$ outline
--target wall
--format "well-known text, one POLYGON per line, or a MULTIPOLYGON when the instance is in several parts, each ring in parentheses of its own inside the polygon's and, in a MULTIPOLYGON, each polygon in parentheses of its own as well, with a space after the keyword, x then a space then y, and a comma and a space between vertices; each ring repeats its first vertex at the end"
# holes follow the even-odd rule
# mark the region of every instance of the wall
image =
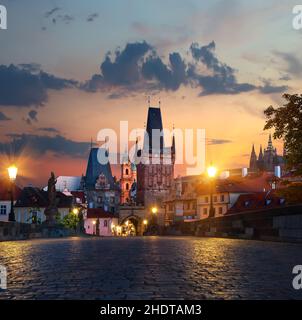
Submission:
MULTIPOLYGON (((111 228, 112 224, 116 226, 118 225, 118 219, 116 218, 100 218, 99 221, 100 221, 99 228, 100 232, 100 236, 113 236, 113 234, 111 228), (107 221, 107 226, 104 226, 104 221, 107 221)), ((96 225, 95 225, 92 223, 98 219, 85 219, 84 224, 85 232, 92 235, 96 233, 96 225)))
MULTIPOLYGON (((31 220, 32 213, 30 213, 30 210, 35 208, 21 207, 15 207, 14 212, 15 210, 15 218, 17 222, 24 223, 29 223, 33 222, 31 220)), ((36 213, 37 211, 37 216, 40 221, 43 222, 46 220, 44 213, 45 208, 37 208, 36 213)), ((70 208, 58 208, 59 213, 61 214, 61 218, 63 218, 70 212, 70 208)))
POLYGON ((239 238, 284 241, 295 241, 302 242, 302 205, 295 205, 291 206, 286 206, 279 208, 257 211, 253 211, 210 219, 203 220, 195 223, 186 224, 182 224, 183 232, 203 236, 232 237, 239 238))
POLYGON ((61 237, 70 236, 76 234, 71 230, 65 229, 61 227, 57 227, 49 228, 43 225, 37 225, 25 223, 11 222, 0 222, 0 241, 4 241, 21 240, 37 238, 46 238, 61 237))
POLYGON ((11 202, 9 201, 0 201, 0 205, 5 205, 6 207, 6 215, 1 215, 0 213, 0 221, 8 221, 10 211, 11 207, 11 202))

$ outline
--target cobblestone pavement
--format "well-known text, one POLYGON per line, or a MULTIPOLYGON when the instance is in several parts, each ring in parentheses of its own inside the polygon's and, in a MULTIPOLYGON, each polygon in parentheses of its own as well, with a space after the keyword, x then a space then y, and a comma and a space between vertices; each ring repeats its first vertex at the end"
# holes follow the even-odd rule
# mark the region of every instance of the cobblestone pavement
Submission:
POLYGON ((8 274, 8 290, 0 292, 0 299, 278 299, 302 299, 302 290, 297 291, 292 288, 292 270, 295 265, 302 264, 302 245, 294 244, 225 239, 182 237, 140 237, 136 238, 78 238, 5 242, 0 243, 0 264, 6 265, 8 274))

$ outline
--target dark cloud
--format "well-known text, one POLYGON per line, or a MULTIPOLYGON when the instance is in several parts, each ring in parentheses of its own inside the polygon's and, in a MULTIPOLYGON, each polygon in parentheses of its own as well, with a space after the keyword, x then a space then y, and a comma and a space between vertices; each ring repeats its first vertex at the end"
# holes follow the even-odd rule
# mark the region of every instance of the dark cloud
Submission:
POLYGON ((270 81, 265 81, 263 86, 261 86, 259 87, 259 91, 264 94, 282 93, 288 90, 288 86, 275 86, 270 83, 270 81))
POLYGON ((138 63, 151 48, 151 46, 145 42, 140 42, 136 43, 128 43, 123 51, 117 50, 115 53, 115 57, 112 62, 109 54, 108 53, 104 61, 101 65, 101 71, 105 82, 115 85, 129 85, 137 82, 140 78, 140 69, 138 63))
POLYGON ((75 81, 56 77, 41 70, 37 72, 32 70, 29 66, 24 67, 12 65, 8 66, 0 65, 0 105, 25 107, 36 106, 42 106, 48 99, 47 89, 59 90, 76 86, 77 82, 75 81))
POLYGON ((59 11, 60 10, 62 9, 58 7, 56 7, 52 9, 46 12, 45 12, 44 16, 45 18, 49 18, 51 16, 55 13, 59 11))
POLYGON ((0 121, 8 121, 12 119, 8 117, 4 114, 4 113, 0 111, 0 121))
POLYGON ((31 125, 33 121, 34 122, 38 122, 38 120, 37 116, 38 112, 35 110, 30 110, 27 115, 27 117, 28 118, 24 119, 28 125, 31 125))
MULTIPOLYGON (((266 81, 263 86, 258 86, 248 83, 242 83, 238 82, 235 69, 220 61, 217 57, 215 51, 216 46, 214 41, 204 46, 200 46, 196 43, 191 44, 189 52, 191 58, 184 60, 178 52, 171 53, 167 61, 158 55, 155 49, 150 45, 145 42, 128 43, 123 50, 118 49, 113 56, 109 52, 106 56, 100 67, 100 74, 96 74, 82 86, 82 89, 89 91, 94 91, 111 88, 123 89, 123 96, 126 96, 126 90, 131 91, 157 91, 163 89, 173 91, 177 90, 182 85, 190 85, 201 89, 200 96, 215 94, 237 94, 254 90, 259 90, 261 93, 268 94, 279 92, 283 92, 288 88, 285 86, 274 86, 270 82, 266 81)), ((110 99, 122 96, 119 94, 112 93, 107 97, 110 99)))
POLYGON ((290 53, 275 51, 274 52, 273 52, 275 55, 276 56, 280 58, 284 61, 286 65, 285 70, 288 74, 296 76, 301 76, 302 74, 302 60, 295 56, 294 54, 290 53))
POLYGON ((60 135, 50 136, 43 135, 43 136, 27 134, 8 134, 7 136, 11 138, 11 141, 4 143, 0 143, 0 153, 10 153, 13 148, 16 155, 21 153, 25 150, 30 150, 31 154, 38 156, 42 156, 49 152, 59 156, 69 156, 82 158, 86 158, 90 147, 90 142, 79 142, 68 139, 60 135))
POLYGON ((61 20, 63 23, 68 24, 72 22, 75 18, 71 15, 67 14, 63 14, 65 15, 60 15, 56 16, 56 21, 61 20))
POLYGON ((173 53, 169 55, 169 60, 170 66, 165 65, 159 57, 155 56, 148 57, 142 66, 142 74, 144 78, 148 80, 152 80, 156 79, 160 86, 168 90, 172 90, 174 91, 178 89, 180 85, 186 82, 186 64, 182 59, 179 53, 173 53))
POLYGON ((60 131, 58 129, 51 127, 42 127, 37 130, 39 130, 45 132, 54 133, 58 133, 59 135, 60 131))
POLYGON ((210 145, 217 145, 228 144, 233 142, 232 140, 222 139, 208 139, 207 144, 210 145))
POLYGON ((97 13, 93 13, 89 15, 86 20, 88 22, 92 22, 97 18, 99 17, 99 14, 97 13))
POLYGON ((235 74, 235 69, 219 61, 215 54, 215 50, 216 46, 214 41, 205 46, 200 47, 197 43, 193 43, 190 48, 191 54, 196 63, 190 64, 188 72, 188 77, 196 81, 202 87, 202 91, 199 95, 220 94, 235 94, 248 91, 255 90, 256 86, 246 83, 238 83, 235 74), (199 72, 197 67, 199 62, 200 62, 206 67, 207 71, 212 72, 209 74, 199 72))

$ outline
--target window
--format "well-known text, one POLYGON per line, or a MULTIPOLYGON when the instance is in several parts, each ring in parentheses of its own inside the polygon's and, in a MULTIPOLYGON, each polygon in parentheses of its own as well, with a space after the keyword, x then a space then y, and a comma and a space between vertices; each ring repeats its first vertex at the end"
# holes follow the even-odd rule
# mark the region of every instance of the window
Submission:
POLYGON ((225 195, 221 195, 220 200, 221 198, 221 202, 224 202, 225 200, 225 195))
POLYGON ((208 211, 208 208, 203 208, 203 214, 206 215, 207 215, 208 211))
POLYGON ((98 203, 102 203, 103 199, 102 197, 98 197, 97 200, 98 203))
POLYGON ((209 202, 209 198, 207 197, 205 197, 205 203, 208 203, 209 202))
POLYGON ((217 202, 218 201, 217 196, 214 196, 214 200, 212 201, 217 202))
POLYGON ((129 173, 129 169, 126 169, 125 172, 126 175, 130 174, 129 173))
POLYGON ((129 190, 129 185, 130 184, 126 183, 126 190, 129 190))
POLYGON ((1 205, 0 210, 0 215, 6 215, 7 213, 7 209, 6 205, 1 205))
POLYGON ((222 215, 223 213, 223 208, 221 207, 219 207, 219 214, 222 215))
POLYGON ((108 225, 108 224, 107 220, 104 220, 104 227, 107 227, 108 225))

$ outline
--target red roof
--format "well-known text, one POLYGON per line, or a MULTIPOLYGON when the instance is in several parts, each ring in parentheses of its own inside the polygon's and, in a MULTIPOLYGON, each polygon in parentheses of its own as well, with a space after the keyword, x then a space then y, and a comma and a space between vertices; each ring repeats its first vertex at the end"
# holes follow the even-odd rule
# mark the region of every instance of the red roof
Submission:
POLYGON ((112 214, 105 211, 104 210, 103 208, 88 208, 87 211, 87 219, 107 218, 114 218, 116 217, 112 214))
MULTIPOLYGON (((245 177, 232 177, 225 179, 217 179, 215 185, 215 192, 221 192, 240 193, 244 192, 245 193, 251 193, 267 191, 271 189, 271 182, 274 178, 274 175, 266 172, 261 174, 251 174, 245 177)), ((210 193, 210 183, 202 183, 197 188, 197 192, 199 195, 208 194, 210 193)))
POLYGON ((81 203, 85 203, 86 201, 86 199, 84 191, 71 191, 71 194, 76 198, 80 199, 81 203))
MULTIPOLYGON (((10 181, 6 180, 1 180, 0 183, 0 201, 9 201, 11 198, 11 188, 10 181)), ((15 184, 14 185, 14 199, 16 200, 19 196, 22 190, 15 184)))
POLYGON ((279 207, 285 205, 285 200, 275 195, 275 192, 271 191, 273 192, 267 192, 248 194, 244 194, 240 195, 234 205, 228 210, 227 214, 232 214, 249 211, 255 211, 265 209, 270 209, 279 207))

